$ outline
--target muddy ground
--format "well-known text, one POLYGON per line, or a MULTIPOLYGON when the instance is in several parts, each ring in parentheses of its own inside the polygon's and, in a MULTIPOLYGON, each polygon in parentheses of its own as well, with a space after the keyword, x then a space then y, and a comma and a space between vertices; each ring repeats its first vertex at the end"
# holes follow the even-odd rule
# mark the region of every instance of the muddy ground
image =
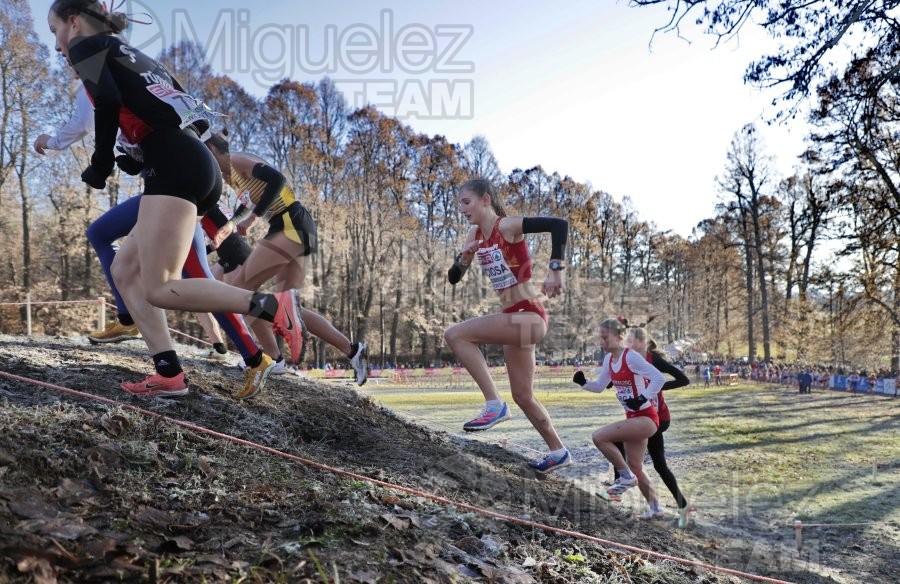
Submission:
MULTIPOLYGON (((740 578, 671 562, 500 519, 325 470, 173 424, 144 413, 0 376, 0 582, 593 582, 740 582, 740 578)), ((857 581, 836 575, 795 551, 792 540, 780 545, 762 544, 744 532, 699 525, 681 532, 668 524, 640 524, 626 511, 558 477, 538 480, 523 468, 524 458, 496 446, 419 427, 380 407, 348 385, 315 383, 290 375, 274 378, 263 393, 245 403, 231 398, 241 380, 236 368, 195 358, 185 358, 192 390, 189 396, 177 399, 138 399, 122 393, 119 382, 140 379, 151 370, 142 342, 92 348, 83 338, 31 338, 0 336, 0 372, 63 386, 196 425, 324 465, 506 515, 688 559, 795 582, 857 581)), ((871 562, 861 581, 890 581, 891 563, 871 562)))

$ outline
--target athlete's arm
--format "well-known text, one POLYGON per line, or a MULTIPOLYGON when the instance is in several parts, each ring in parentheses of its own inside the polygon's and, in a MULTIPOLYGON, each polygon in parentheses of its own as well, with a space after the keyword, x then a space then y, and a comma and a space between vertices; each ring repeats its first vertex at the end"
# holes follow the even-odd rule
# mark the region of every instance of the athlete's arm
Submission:
POLYGON ((501 220, 499 227, 501 232, 506 239, 514 243, 521 240, 526 233, 542 233, 549 232, 551 236, 551 269, 541 287, 542 292, 551 299, 565 291, 565 282, 562 271, 564 267, 565 249, 568 233, 568 222, 563 219, 548 217, 506 217, 501 220))
POLYGON ((465 274, 471 264, 480 241, 476 242, 475 237, 478 228, 472 227, 469 231, 467 238, 462 251, 456 257, 452 266, 448 271, 448 280, 451 285, 457 284, 465 274))
POLYGON ((629 350, 626 354, 626 361, 627 365, 631 371, 642 376, 648 380, 647 387, 639 394, 648 400, 660 392, 665 380, 661 372, 648 362, 635 351, 629 350))
POLYGON ((522 234, 535 233, 542 233, 549 232, 551 235, 551 260, 557 260, 561 262, 565 260, 565 247, 567 243, 568 229, 568 223, 566 220, 552 217, 522 217, 521 222, 522 234))
POLYGON ((677 367, 655 352, 652 352, 652 366, 662 373, 670 375, 675 379, 665 381, 661 389, 663 391, 687 386, 690 382, 687 376, 677 367))
POLYGON ((87 135, 94 125, 94 114, 93 107, 82 84, 77 88, 75 100, 75 108, 71 117, 67 123, 58 130, 54 136, 43 134, 35 141, 35 149, 39 154, 44 154, 44 149, 57 150, 64 150, 87 135))
POLYGON ((262 217, 279 195, 287 181, 283 174, 265 163, 261 162, 254 165, 252 171, 252 176, 265 183, 265 188, 260 199, 253 209, 253 213, 258 217, 262 217))
POLYGON ((109 67, 105 63, 105 52, 110 49, 104 45, 101 35, 86 37, 80 37, 73 40, 69 47, 69 56, 94 104, 95 148, 90 165, 82 174, 82 180, 94 188, 101 189, 105 187, 105 180, 111 174, 114 164, 114 148, 118 129, 119 113, 121 105, 121 94, 109 67))
POLYGON ((600 375, 596 380, 588 381, 581 386, 584 390, 596 393, 602 393, 609 386, 611 381, 609 364, 610 356, 611 355, 607 354, 600 369, 600 375))

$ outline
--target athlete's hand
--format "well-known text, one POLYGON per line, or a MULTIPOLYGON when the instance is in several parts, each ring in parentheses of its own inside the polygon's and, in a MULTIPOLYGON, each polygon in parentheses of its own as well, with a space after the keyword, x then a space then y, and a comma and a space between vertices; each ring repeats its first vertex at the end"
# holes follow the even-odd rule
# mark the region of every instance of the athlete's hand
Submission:
POLYGON ((583 371, 577 371, 573 377, 573 382, 581 386, 585 385, 587 381, 583 371))
POLYGON ((106 177, 101 175, 93 166, 88 166, 81 175, 81 180, 93 188, 100 190, 105 188, 106 184, 106 177))
POLYGON ((551 270, 542 285, 542 291, 548 298, 552 298, 561 294, 565 291, 565 286, 564 277, 560 271, 555 271, 551 270))
POLYGON ((239 222, 236 226, 238 233, 242 236, 247 236, 249 231, 255 223, 258 218, 255 214, 251 214, 250 216, 246 218, 239 222))
POLYGON ((633 411, 637 411, 647 402, 647 398, 642 395, 637 396, 639 397, 635 397, 624 400, 626 406, 633 411))
POLYGON ((48 134, 40 134, 36 139, 33 146, 36 152, 41 155, 46 154, 45 149, 47 149, 50 137, 48 134))
POLYGON ((460 254, 460 261, 465 265, 470 265, 473 260, 476 253, 479 247, 483 240, 474 240, 467 243, 463 248, 460 254))
POLYGON ((138 174, 142 171, 144 166, 143 163, 126 154, 122 154, 115 157, 115 162, 119 169, 127 174, 134 176, 138 174))
POLYGON ((234 222, 229 220, 216 234, 212 242, 214 249, 218 249, 222 242, 234 232, 235 228, 234 222))

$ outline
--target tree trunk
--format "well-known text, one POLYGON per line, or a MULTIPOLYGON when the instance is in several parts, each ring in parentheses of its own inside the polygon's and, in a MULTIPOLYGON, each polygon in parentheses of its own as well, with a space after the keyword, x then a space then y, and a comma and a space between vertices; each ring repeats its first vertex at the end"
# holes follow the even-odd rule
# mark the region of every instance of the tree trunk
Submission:
POLYGON ((747 328, 748 358, 751 363, 755 361, 756 351, 754 333, 754 305, 753 264, 752 251, 749 242, 746 242, 744 246, 745 258, 745 276, 746 306, 747 328))
POLYGON ((751 184, 754 204, 751 207, 751 212, 756 259, 757 269, 757 276, 759 280, 760 292, 760 307, 762 324, 764 359, 768 362, 771 357, 768 288, 765 276, 764 255, 759 213, 759 200, 758 195, 755 189, 755 185, 751 184))
POLYGON ((390 350, 391 360, 395 367, 397 366, 397 346, 399 326, 399 318, 402 308, 403 295, 404 251, 404 247, 401 242, 399 249, 397 268, 397 280, 398 284, 395 288, 395 296, 390 331, 390 350))

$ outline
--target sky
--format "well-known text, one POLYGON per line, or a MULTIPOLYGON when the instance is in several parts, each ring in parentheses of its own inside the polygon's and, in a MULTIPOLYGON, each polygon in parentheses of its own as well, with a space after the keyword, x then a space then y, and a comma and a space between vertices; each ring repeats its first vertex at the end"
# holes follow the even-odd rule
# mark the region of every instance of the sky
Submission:
MULTIPOLYGON (((370 102, 422 133, 443 135, 461 145, 480 134, 487 138, 503 172, 536 166, 588 183, 620 200, 629 197, 640 218, 685 237, 700 220, 713 216, 719 195, 715 178, 724 170, 729 142, 744 124, 757 122, 766 151, 781 175, 792 173, 806 133, 802 120, 768 126, 775 113, 770 104, 778 90, 763 91, 743 85, 744 68, 773 46, 758 27, 747 27, 738 38, 714 48, 714 40, 690 25, 681 33, 687 40, 672 33, 652 35, 668 19, 664 7, 631 8, 624 2, 574 0, 561 4, 529 0, 512 3, 463 0, 450 3, 334 1, 180 2, 165 0, 125 1, 125 11, 142 21, 149 12, 154 23, 135 26, 127 33, 132 44, 152 55, 178 40, 194 40, 204 47, 214 71, 230 75, 259 98, 281 77, 314 82, 328 74, 354 107, 370 102)), ((38 34, 51 49, 53 41, 45 22, 50 0, 31 1, 38 34)))

